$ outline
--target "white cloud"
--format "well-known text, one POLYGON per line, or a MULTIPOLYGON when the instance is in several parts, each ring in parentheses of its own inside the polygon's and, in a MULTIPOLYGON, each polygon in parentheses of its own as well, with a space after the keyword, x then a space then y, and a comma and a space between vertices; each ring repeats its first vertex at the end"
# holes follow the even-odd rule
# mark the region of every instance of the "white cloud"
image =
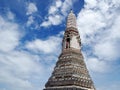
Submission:
POLYGON ((43 23, 39 26, 46 27, 47 27, 51 25, 51 22, 49 21, 46 21, 42 22, 43 23))
POLYGON ((26 26, 30 28, 31 29, 38 29, 39 27, 38 23, 35 21, 36 16, 35 15, 37 11, 38 13, 38 9, 35 3, 29 2, 26 7, 27 11, 26 12, 27 17, 28 15, 28 19, 26 23, 26 26))
POLYGON ((54 6, 51 6, 49 10, 49 14, 55 13, 58 9, 54 6))
MULTIPOLYGON (((78 27, 80 31, 81 27, 82 29, 80 32, 82 37, 85 37, 87 35, 91 35, 91 36, 98 31, 100 31, 100 29, 105 27, 106 25, 105 21, 104 23, 104 18, 100 12, 96 11, 94 11, 90 9, 91 10, 83 10, 78 14, 77 21, 79 27, 78 27)), ((83 44, 86 40, 87 42, 87 38, 81 38, 83 39, 83 44)))
POLYGON ((90 67, 88 68, 94 72, 102 73, 106 72, 106 69, 107 71, 109 67, 108 67, 106 62, 99 60, 97 59, 99 58, 87 58, 87 66, 90 67))
POLYGON ((48 9, 48 13, 47 20, 45 17, 45 19, 41 24, 40 26, 43 27, 48 27, 52 25, 59 25, 64 19, 67 15, 68 9, 69 11, 74 3, 75 1, 76 3, 76 0, 72 1, 74 0, 65 0, 63 3, 62 0, 57 0, 55 1, 54 1, 50 7, 49 11, 48 9))
POLYGON ((75 0, 74 1, 72 0, 65 0, 63 3, 62 8, 61 6, 61 11, 64 16, 68 15, 67 14, 67 11, 70 10, 75 0))
MULTIPOLYGON (((18 46, 21 44, 20 40, 23 33, 20 33, 21 30, 19 24, 16 23, 11 21, 7 20, 1 16, 0 17, 0 36, 1 40, 0 47, 0 83, 4 86, 0 87, 1 90, 3 89, 4 90, 28 90, 26 89, 33 90, 42 90, 47 79, 46 77, 48 77, 51 70, 50 69, 53 65, 46 66, 46 64, 44 64, 45 58, 43 58, 41 54, 39 57, 39 55, 28 52, 22 49, 23 48, 25 48, 23 44, 22 48, 18 46), (43 69, 45 68, 45 67, 49 69, 43 69), (41 59, 42 57, 42 61, 41 59)), ((54 40, 56 43, 55 38, 50 42, 48 39, 50 46, 55 46, 56 47, 51 49, 57 49, 56 48, 57 43, 54 45, 54 40), (50 43, 52 42, 52 44, 50 44, 50 43)), ((47 59, 56 59, 56 56, 52 55, 54 56, 46 56, 47 59)), ((53 51, 49 49, 52 53, 53 51)))
POLYGON ((41 68, 37 69, 38 67, 37 61, 33 61, 38 59, 36 58, 38 57, 30 55, 27 53, 22 51, 18 51, 14 49, 21 43, 19 41, 21 37, 20 29, 18 24, 14 22, 14 23, 10 21, 5 20, 1 15, 0 17, 0 36, 1 40, 0 47, 0 78, 0 83, 4 84, 5 87, 3 87, 4 89, 15 90, 24 90, 28 89, 33 90, 34 86, 32 83, 28 81, 28 80, 32 74, 33 73, 37 73, 35 72, 41 68), (32 70, 32 68, 36 68, 36 70, 32 70))
POLYGON ((1 37, 0 46, 0 51, 4 51, 5 52, 13 50, 19 43, 20 36, 21 36, 19 32, 19 26, 15 23, 9 22, 0 16, 0 39, 1 37))
POLYGON ((15 15, 10 11, 8 11, 7 16, 9 20, 14 20, 15 15))
POLYGON ((60 12, 58 11, 62 5, 62 1, 60 0, 56 0, 56 1, 52 3, 52 6, 51 4, 49 11, 48 9, 48 14, 50 14, 55 15, 53 14, 60 12))
MULTIPOLYGON (((110 28, 110 38, 115 39, 115 40, 120 38, 120 33, 118 33, 120 29, 120 22, 119 22, 120 21, 120 16, 119 16, 119 13, 118 16, 116 15, 116 18, 114 19, 114 23, 112 23, 112 27, 110 28), (113 33, 114 33, 114 34, 113 33)), ((117 13, 116 13, 117 14, 117 13)))
POLYGON ((93 8, 96 7, 97 3, 97 1, 95 0, 85 0, 85 3, 88 4, 84 6, 89 9, 89 8, 93 8))
MULTIPOLYGON (((40 39, 36 39, 32 41, 30 41, 26 43, 26 47, 30 52, 38 54, 38 55, 41 60, 40 60, 42 64, 43 69, 40 71, 40 73, 39 78, 42 79, 44 80, 39 82, 41 82, 40 86, 41 84, 41 88, 42 90, 45 83, 46 83, 48 78, 49 78, 50 75, 52 70, 53 70, 54 64, 53 62, 57 62, 56 61, 61 50, 61 44, 62 40, 61 36, 63 36, 63 32, 61 32, 55 36, 51 36, 44 40, 40 39), (42 76, 40 76, 41 75, 42 74, 42 76), (45 76, 46 74, 46 78, 45 76), (47 69, 44 69, 45 68, 47 69), (42 70, 42 73, 41 72, 42 70)), ((39 66, 38 68, 40 68, 39 66)))
POLYGON ((54 15, 56 16, 51 16, 48 18, 53 25, 57 25, 61 22, 59 21, 63 18, 59 15, 54 15))
POLYGON ((98 1, 96 0, 85 0, 85 8, 78 14, 77 21, 79 30, 81 37, 82 42, 84 47, 89 47, 89 50, 93 50, 92 51, 88 53, 84 51, 84 53, 86 53, 87 62, 88 66, 92 71, 102 72, 111 71, 108 69, 114 69, 109 63, 111 62, 115 62, 120 57, 119 54, 118 50, 120 50, 119 43, 120 45, 120 40, 119 42, 120 36, 119 32, 120 28, 119 22, 120 16, 119 12, 120 5, 118 5, 119 2, 115 0, 98 1), (106 62, 108 62, 107 66, 109 67, 111 66, 111 68, 107 68, 106 70, 105 64, 106 66, 106 62), (95 63, 97 65, 91 65, 91 63, 95 63), (92 61, 91 59, 92 57, 92 61), (98 67, 99 66, 101 67, 98 67))
POLYGON ((1 40, 0 49, 0 74, 1 72, 0 77, 0 83, 2 83, 10 89, 10 90, 13 89, 21 90, 21 89, 25 90, 32 87, 31 83, 26 80, 25 81, 23 77, 26 77, 26 74, 25 73, 30 72, 28 71, 32 69, 27 68, 33 66, 33 63, 30 62, 28 56, 24 55, 26 54, 24 53, 25 54, 18 52, 15 51, 16 46, 20 45, 19 44, 19 41, 21 37, 21 34, 19 32, 19 25, 16 23, 11 22, 6 20, 1 16, 0 17, 0 36, 1 40), (31 64, 30 66, 28 65, 31 64), (25 66, 27 67, 24 67, 25 66))
POLYGON ((62 1, 61 0, 57 0, 56 3, 56 7, 58 8, 62 6, 62 1))
POLYGON ((113 42, 106 41, 103 43, 104 42, 96 44, 94 48, 95 50, 94 54, 98 56, 100 58, 104 60, 113 60, 111 61, 116 60, 117 57, 118 59, 118 54, 117 49, 115 44, 113 44, 113 42))
POLYGON ((61 20, 64 18, 60 15, 56 15, 58 14, 54 15, 50 15, 48 18, 48 21, 44 21, 41 25, 42 26, 47 27, 51 25, 52 24, 53 25, 57 25, 61 23, 61 20))
POLYGON ((34 17, 32 16, 30 16, 28 17, 27 26, 29 26, 34 23, 34 17))
POLYGON ((27 10, 26 15, 30 15, 38 11, 38 10, 35 4, 33 3, 29 3, 27 7, 27 10))
MULTIPOLYGON (((38 81, 36 79, 37 76, 41 76, 42 75, 41 71, 42 73, 42 67, 38 61, 39 60, 37 56, 29 54, 29 53, 22 51, 23 52, 15 51, 11 51, 10 53, 2 54, 1 52, 0 57, 0 74, 1 72, 0 76, 1 80, 0 78, 0 83, 3 83, 7 88, 5 89, 14 90, 25 90, 27 89, 32 90, 36 88, 36 89, 39 88, 35 86, 35 83, 30 82, 32 81, 31 76, 34 80, 38 81), (32 74, 34 73, 35 75, 32 74)), ((38 79, 40 79, 39 77, 38 79)))
POLYGON ((61 38, 57 36, 56 37, 52 36, 50 37, 46 40, 37 39, 31 42, 28 42, 26 45, 27 48, 33 51, 38 52, 42 52, 47 54, 48 53, 54 53, 61 50, 60 49, 61 38), (58 49, 58 47, 59 47, 59 48, 58 49))

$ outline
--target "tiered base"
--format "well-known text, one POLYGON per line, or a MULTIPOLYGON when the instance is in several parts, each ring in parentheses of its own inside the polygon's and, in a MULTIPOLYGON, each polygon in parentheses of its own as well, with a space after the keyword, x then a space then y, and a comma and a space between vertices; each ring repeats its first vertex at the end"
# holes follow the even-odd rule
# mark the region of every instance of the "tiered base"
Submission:
MULTIPOLYGON (((53 87, 53 88, 47 88, 43 90, 90 90, 90 89, 82 89, 82 88, 78 88, 78 87, 53 87)), ((91 90, 92 90, 92 89, 91 90)))
POLYGON ((49 89, 43 89, 46 90, 88 90, 86 89, 74 88, 53 88, 49 89))

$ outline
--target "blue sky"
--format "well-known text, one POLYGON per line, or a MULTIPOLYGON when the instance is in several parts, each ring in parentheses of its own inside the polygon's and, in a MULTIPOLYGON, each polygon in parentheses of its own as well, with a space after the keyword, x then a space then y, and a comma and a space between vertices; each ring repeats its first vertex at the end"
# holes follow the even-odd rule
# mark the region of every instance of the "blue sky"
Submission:
POLYGON ((72 8, 77 18, 77 24, 80 35, 82 42, 82 52, 84 56, 87 67, 97 90, 119 90, 120 88, 120 52, 119 54, 120 48, 120 0, 45 0, 0 0, 0 90, 41 90, 44 88, 44 84, 46 83, 52 72, 59 55, 61 52, 61 44, 63 36, 66 26, 66 17, 72 8))

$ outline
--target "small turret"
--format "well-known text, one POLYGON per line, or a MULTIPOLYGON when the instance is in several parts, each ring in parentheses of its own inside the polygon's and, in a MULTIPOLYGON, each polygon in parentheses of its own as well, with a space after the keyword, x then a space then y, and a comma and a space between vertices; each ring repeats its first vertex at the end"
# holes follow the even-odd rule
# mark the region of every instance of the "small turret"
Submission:
POLYGON ((63 40, 63 50, 74 49, 80 50, 81 48, 81 43, 79 33, 77 29, 76 22, 76 17, 72 10, 71 10, 69 14, 68 15, 67 19, 67 23, 65 32, 63 40))

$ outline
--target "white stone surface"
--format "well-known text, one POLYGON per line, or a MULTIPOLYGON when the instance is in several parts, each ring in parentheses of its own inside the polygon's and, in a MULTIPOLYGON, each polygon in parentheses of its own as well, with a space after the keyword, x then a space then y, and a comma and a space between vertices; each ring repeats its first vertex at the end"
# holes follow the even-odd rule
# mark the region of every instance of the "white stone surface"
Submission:
POLYGON ((67 28, 73 27, 76 28, 76 18, 75 14, 71 11, 68 16, 67 21, 67 28))
POLYGON ((80 49, 80 46, 76 36, 73 36, 70 43, 70 47, 72 47, 76 49, 80 49))

